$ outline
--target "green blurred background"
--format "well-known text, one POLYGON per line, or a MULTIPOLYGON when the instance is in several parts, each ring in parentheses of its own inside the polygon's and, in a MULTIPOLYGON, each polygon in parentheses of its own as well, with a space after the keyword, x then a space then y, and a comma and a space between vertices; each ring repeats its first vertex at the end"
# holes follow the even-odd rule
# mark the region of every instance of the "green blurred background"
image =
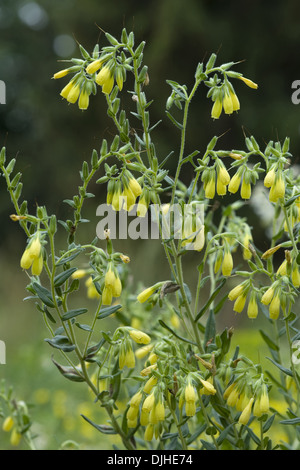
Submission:
MULTIPOLYGON (((68 217, 68 207, 62 201, 73 196, 80 181, 78 172, 84 159, 89 160, 92 150, 99 149, 103 138, 111 142, 115 129, 106 114, 104 97, 100 93, 92 100, 88 112, 83 112, 61 100, 59 93, 66 82, 51 80, 52 74, 65 66, 58 61, 78 56, 78 42, 91 52, 97 41, 102 46, 107 45, 101 29, 119 37, 123 27, 134 31, 137 42, 147 41, 144 60, 149 67, 150 84, 147 90, 148 99, 154 100, 151 110, 152 122, 163 119, 153 135, 159 156, 163 159, 170 151, 177 149, 180 135, 164 115, 164 105, 170 93, 166 80, 171 79, 191 86, 197 64, 214 52, 218 52, 218 62, 242 61, 235 69, 259 84, 258 91, 250 90, 242 82, 235 85, 241 104, 240 113, 214 121, 210 119, 211 102, 205 99, 203 89, 196 96, 190 112, 190 125, 187 138, 187 151, 204 150, 208 141, 215 135, 223 135, 218 148, 244 148, 244 134, 253 134, 262 146, 270 140, 283 140, 287 134, 291 139, 291 151, 297 165, 299 158, 299 124, 300 108, 291 102, 292 82, 300 78, 298 55, 300 40, 298 0, 277 1, 173 0, 124 1, 120 0, 66 0, 62 1, 44 0, 36 1, 0 0, 0 79, 6 83, 6 105, 0 105, 0 146, 6 146, 8 156, 17 158, 17 170, 22 172, 24 185, 23 197, 28 200, 30 209, 33 213, 37 204, 47 206, 49 213, 55 212, 59 218, 68 217)), ((75 387, 77 394, 73 397, 74 387, 69 388, 52 368, 49 347, 41 340, 46 336, 41 320, 32 304, 23 301, 27 279, 19 268, 19 260, 25 245, 24 233, 9 218, 12 208, 4 183, 0 181, 0 261, 2 280, 0 284, 0 338, 7 344, 7 366, 0 365, 0 376, 13 383, 20 398, 43 403, 32 409, 45 438, 43 445, 55 449, 68 435, 53 417, 53 396, 56 388, 78 400, 78 406, 88 398, 80 385, 75 387)), ((132 269, 147 286, 159 270, 161 276, 167 272, 158 243, 148 246, 139 242, 134 244, 124 243, 121 248, 133 258, 132 269)), ((254 322, 238 320, 255 338, 244 345, 257 358, 257 327, 254 322)), ((255 242, 259 247, 264 230, 255 222, 255 242)), ((86 446, 98 439, 96 432, 87 431, 86 446)), ((220 324, 230 326, 237 321, 230 311, 230 318, 220 324)), ((96 217, 90 225, 89 237, 95 237, 96 217)), ((70 433, 77 437, 71 412, 69 421, 70 433)), ((102 202, 101 189, 93 187, 98 203, 102 202)), ((191 181, 190 169, 186 166, 183 180, 191 181)), ((8 446, 0 432, 0 450, 8 446)), ((176 156, 169 164, 170 174, 174 171, 176 156)), ((250 220, 257 220, 250 211, 250 220)), ((132 120, 132 127, 139 125, 132 120)), ((94 204, 90 210, 95 214, 94 204)))

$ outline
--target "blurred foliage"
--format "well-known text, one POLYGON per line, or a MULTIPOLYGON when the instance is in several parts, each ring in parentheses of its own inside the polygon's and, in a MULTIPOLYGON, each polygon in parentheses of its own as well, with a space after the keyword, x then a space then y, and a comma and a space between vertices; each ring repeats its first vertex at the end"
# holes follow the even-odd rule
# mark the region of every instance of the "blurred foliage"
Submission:
MULTIPOLYGON (((133 30, 139 41, 146 40, 145 63, 149 65, 150 82, 147 94, 154 102, 152 106, 152 119, 163 121, 154 133, 161 159, 176 147, 179 141, 178 131, 173 127, 164 114, 164 104, 170 92, 166 78, 191 85, 197 64, 213 52, 218 52, 219 62, 244 61, 238 68, 242 73, 259 84, 259 89, 252 94, 239 82, 235 88, 241 103, 240 113, 214 121, 210 119, 211 102, 205 100, 200 91, 193 102, 186 151, 202 150, 213 136, 224 134, 220 141, 223 148, 244 148, 244 134, 253 134, 261 145, 271 139, 283 140, 287 134, 291 139, 291 151, 297 164, 299 159, 299 108, 291 103, 291 83, 299 78, 297 58, 299 45, 298 0, 266 0, 262 3, 258 0, 149 0, 145 2, 128 1, 66 0, 61 2, 50 0, 25 1, 19 0, 0 0, 0 79, 6 83, 6 104, 0 106, 0 144, 6 146, 8 155, 17 157, 18 170, 23 173, 24 190, 23 194, 33 212, 36 204, 47 204, 49 214, 53 210, 60 219, 68 210, 62 199, 72 197, 79 182, 79 169, 83 160, 89 158, 93 148, 99 149, 102 139, 112 140, 114 133, 113 125, 104 111, 104 98, 100 93, 92 100, 88 112, 82 112, 75 106, 71 109, 58 95, 64 83, 51 80, 53 73, 64 67, 60 60, 78 56, 77 42, 90 51, 98 41, 103 45, 103 30, 119 37, 122 27, 133 30)), ((18 270, 18 260, 24 248, 25 240, 18 227, 10 221, 11 202, 0 180, 1 208, 0 264, 6 280, 1 286, 0 337, 5 336, 10 367, 1 366, 1 375, 18 384, 17 394, 24 393, 26 399, 35 400, 33 418, 39 417, 37 433, 47 437, 45 445, 52 449, 57 446, 60 436, 64 439, 64 421, 55 421, 55 399, 59 400, 59 393, 62 381, 50 363, 48 346, 42 342, 41 323, 36 311, 21 300, 25 295, 26 276, 18 270), (18 322, 18 337, 9 335, 11 322, 18 322), (51 385, 51 396, 42 393, 51 385), (56 383, 58 390, 58 398, 53 395, 56 383)), ((145 252, 142 244, 135 247, 136 265, 135 272, 143 272, 145 283, 155 264, 159 262, 157 251, 161 248, 157 245, 145 252)), ((253 347, 247 330, 243 352, 251 357, 251 351, 259 355, 257 342, 253 347)), ((71 409, 83 402, 92 405, 78 385, 78 395, 72 398, 71 409)), ((78 433, 71 430, 78 425, 72 412, 66 437, 78 438, 78 433)), ((135 108, 125 90, 123 94, 131 109, 135 108)), ((65 382, 60 398, 69 397, 65 382)), ((189 171, 186 166, 185 181, 191 181, 189 171)), ((255 338, 259 338, 257 327, 252 324, 255 338)), ((97 203, 103 202, 96 188, 97 203)), ((239 319, 231 318, 229 323, 238 323, 239 319)), ((91 443, 94 439, 88 434, 86 440, 91 443)), ((90 432, 98 439, 97 431, 81 431, 90 432)), ((96 222, 91 224, 91 230, 96 230, 96 222)), ((170 172, 175 167, 170 159, 170 172)), ((5 442, 0 444, 1 449, 7 446, 5 442)), ((132 118, 132 126, 139 126, 132 118)))

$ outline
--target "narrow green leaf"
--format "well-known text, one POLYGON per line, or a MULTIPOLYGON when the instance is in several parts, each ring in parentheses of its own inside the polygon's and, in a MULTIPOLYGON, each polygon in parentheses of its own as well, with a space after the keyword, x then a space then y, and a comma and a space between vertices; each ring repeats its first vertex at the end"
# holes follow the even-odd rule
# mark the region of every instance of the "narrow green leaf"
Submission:
POLYGON ((270 349, 275 350, 273 351, 278 351, 279 349, 279 348, 272 340, 268 335, 261 330, 259 330, 260 333, 262 337, 270 349))
POLYGON ((57 287, 61 286, 77 269, 77 268, 73 267, 75 268, 70 268, 65 271, 64 271, 56 276, 55 275, 54 282, 54 286, 57 287))
POLYGON ((289 419, 280 421, 279 424, 288 425, 299 425, 300 423, 300 417, 296 417, 298 418, 289 419))
POLYGON ((123 305, 119 304, 115 306, 104 307, 106 308, 101 309, 97 318, 100 319, 107 317, 111 315, 116 312, 122 308, 122 306, 123 305))
POLYGON ((160 325, 164 328, 166 329, 173 335, 179 339, 187 343, 191 344, 195 346, 197 346, 198 345, 194 342, 183 337, 179 335, 175 332, 167 325, 165 323, 163 320, 159 320, 160 325))
POLYGON ((271 415, 263 425, 263 433, 266 433, 270 428, 271 427, 276 416, 276 413, 272 414, 274 415, 271 415))
POLYGON ((54 308, 55 306, 51 292, 47 289, 36 282, 33 282, 32 286, 37 295, 43 303, 47 306, 51 308, 54 308))
POLYGON ((75 345, 70 343, 68 338, 64 336, 60 335, 58 335, 51 339, 46 338, 45 341, 53 347, 57 349, 59 349, 65 352, 72 352, 75 348, 76 347, 75 345))
POLYGON ((87 312, 89 310, 85 308, 80 308, 82 309, 76 309, 70 310, 63 315, 61 319, 63 320, 61 321, 66 321, 83 314, 87 312))
POLYGON ((268 359, 278 368, 285 374, 289 376, 293 377, 293 374, 291 370, 286 368, 272 359, 268 357, 266 358, 268 359))
POLYGON ((210 305, 216 297, 222 288, 226 281, 226 280, 227 279, 223 278, 220 283, 215 290, 206 303, 202 308, 195 318, 195 322, 197 322, 204 314, 210 305))
POLYGON ((201 442, 203 446, 206 450, 217 450, 215 446, 212 444, 202 439, 200 439, 201 442))
POLYGON ((82 414, 81 415, 83 418, 85 420, 100 432, 104 434, 117 434, 115 430, 111 427, 107 425, 98 425, 82 414))

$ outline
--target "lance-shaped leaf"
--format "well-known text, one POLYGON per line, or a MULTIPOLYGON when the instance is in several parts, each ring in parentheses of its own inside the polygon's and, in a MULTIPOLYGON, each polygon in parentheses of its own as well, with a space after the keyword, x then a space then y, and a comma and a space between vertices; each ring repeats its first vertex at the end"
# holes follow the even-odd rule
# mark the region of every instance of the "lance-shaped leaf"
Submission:
POLYGON ((68 270, 64 271, 56 276, 55 275, 54 282, 54 286, 57 287, 61 286, 61 285, 78 269, 74 267, 75 268, 66 269, 68 270))
POLYGON ((83 314, 87 312, 89 310, 85 308, 80 308, 82 309, 76 309, 70 310, 63 315, 61 319, 63 320, 61 321, 66 321, 83 314))
POLYGON ((69 339, 65 336, 61 335, 57 335, 50 339, 46 337, 45 341, 53 347, 57 349, 59 349, 65 352, 72 352, 75 348, 76 347, 74 344, 70 343, 69 339))
POLYGON ((85 380, 85 378, 80 375, 78 371, 71 367, 66 367, 61 365, 54 360, 52 356, 52 361, 62 375, 69 380, 76 382, 84 382, 85 380))

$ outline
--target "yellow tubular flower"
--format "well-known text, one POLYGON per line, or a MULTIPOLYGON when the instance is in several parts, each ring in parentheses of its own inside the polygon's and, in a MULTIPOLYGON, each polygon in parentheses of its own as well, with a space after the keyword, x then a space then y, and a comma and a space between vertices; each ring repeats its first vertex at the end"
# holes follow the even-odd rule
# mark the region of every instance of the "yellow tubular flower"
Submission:
POLYGON ((267 388, 268 387, 264 384, 263 384, 261 397, 260 398, 260 408, 262 413, 267 413, 269 410, 269 398, 267 388))
POLYGON ((53 77, 55 79, 63 78, 64 77, 69 73, 69 69, 64 69, 54 74, 53 77))
POLYGON ((39 235, 36 235, 34 239, 30 241, 23 254, 20 261, 20 265, 22 269, 27 269, 32 268, 32 275, 40 275, 43 267, 42 245, 41 244, 39 235))
POLYGON ((250 300, 248 306, 247 313, 248 317, 254 319, 257 317, 258 313, 258 306, 256 298, 256 294, 252 295, 251 294, 250 300))
POLYGON ((276 174, 274 168, 272 168, 266 175, 264 179, 264 186, 268 188, 270 188, 274 183, 276 174))
POLYGON ((185 387, 184 395, 185 393, 185 401, 188 402, 196 402, 197 398, 197 396, 196 391, 194 387, 191 383, 187 383, 189 384, 185 387))
POLYGON ((43 267, 43 257, 41 254, 39 257, 34 259, 31 270, 33 276, 34 275, 38 276, 41 274, 43 267))
POLYGON ((236 300, 234 305, 233 310, 238 313, 241 313, 244 308, 246 301, 247 295, 243 295, 242 293, 236 300))
POLYGON ((71 90, 74 86, 74 84, 72 80, 62 89, 62 90, 60 94, 64 99, 67 99, 69 94, 71 90))
POLYGON ((224 166, 220 166, 218 173, 217 179, 220 180, 223 185, 228 185, 230 181, 230 176, 228 172, 224 166))
POLYGON ((274 295, 274 288, 271 286, 263 295, 261 299, 261 303, 265 305, 269 305, 274 295))
POLYGON ((160 421, 164 421, 165 417, 165 407, 163 402, 161 401, 160 401, 156 404, 155 409, 155 417, 158 422, 160 421))
POLYGON ((216 274, 219 270, 221 266, 223 259, 223 254, 222 250, 218 250, 217 256, 216 259, 214 266, 214 271, 216 274))
POLYGON ((93 73, 97 72, 100 68, 103 62, 102 59, 97 59, 92 62, 86 67, 86 72, 92 75, 93 73))
POLYGON ((110 287, 112 288, 114 284, 115 280, 116 277, 114 272, 110 264, 106 272, 104 282, 106 287, 110 287))
POLYGON ((148 360, 150 363, 152 365, 156 363, 157 363, 158 357, 155 353, 151 353, 149 356, 148 360))
POLYGON ((145 411, 141 410, 140 417, 140 424, 143 426, 147 426, 149 422, 149 413, 145 411))
POLYGON ((239 284, 230 291, 228 295, 229 300, 234 301, 232 300, 236 300, 239 296, 241 296, 244 290, 244 286, 243 284, 239 284))
POLYGON ((287 273, 287 260, 284 260, 280 266, 279 267, 277 271, 277 274, 283 276, 285 276, 287 273))
POLYGON ((249 87, 255 89, 259 88, 258 87, 258 85, 254 82, 253 81, 242 76, 239 76, 241 77, 237 77, 241 80, 249 87))
POLYGON ((19 445, 22 437, 22 434, 18 432, 16 428, 15 427, 12 431, 11 435, 10 440, 11 445, 15 447, 19 445))
POLYGON ((139 408, 135 406, 130 406, 126 414, 126 417, 128 421, 135 421, 139 412, 139 408))
POLYGON ((205 186, 205 197, 209 199, 213 199, 215 196, 215 179, 213 178, 211 178, 207 183, 205 186))
POLYGON ((236 94, 231 91, 230 90, 230 94, 232 102, 233 107, 233 111, 238 111, 240 108, 240 103, 238 98, 236 94))
POLYGON ((80 94, 80 95, 78 103, 79 109, 84 110, 86 110, 88 108, 89 104, 89 93, 85 92, 87 91, 82 91, 80 94))
POLYGON ((142 189, 140 185, 137 180, 133 177, 129 179, 129 187, 133 193, 136 197, 140 196, 141 192, 142 194, 142 189))
POLYGON ((151 340, 151 338, 145 333, 139 330, 134 330, 134 329, 129 331, 130 336, 136 343, 141 344, 149 344, 151 340))
POLYGON ((228 406, 233 407, 235 406, 239 397, 239 390, 237 388, 233 388, 229 395, 228 394, 227 402, 228 406))
POLYGON ((102 293, 102 301, 103 305, 111 305, 113 296, 111 288, 105 286, 102 293))
POLYGON ((237 387, 235 386, 237 386, 235 382, 232 383, 232 384, 228 386, 224 392, 223 396, 224 400, 227 400, 232 391, 237 387))
POLYGON ((144 436, 145 441, 151 441, 153 438, 154 428, 152 424, 148 424, 145 431, 144 436))
POLYGON ((196 411, 196 403, 193 401, 189 402, 186 402, 185 405, 186 416, 187 416, 191 417, 195 415, 196 411))
POLYGON ((113 210, 118 211, 120 211, 122 207, 123 202, 121 186, 120 181, 119 184, 117 184, 114 192, 112 198, 111 202, 113 210))
POLYGON ((14 424, 13 418, 10 416, 8 416, 4 421, 2 426, 2 430, 5 432, 10 432, 14 424))
POLYGON ((71 275, 72 279, 81 279, 87 275, 87 271, 83 269, 78 269, 71 275))
POLYGON ((237 411, 243 411, 244 409, 247 405, 249 401, 249 399, 245 393, 240 393, 239 397, 236 403, 235 407, 237 411))
POLYGON ((212 383, 206 380, 204 380, 200 378, 200 380, 204 388, 209 394, 214 395, 216 394, 216 390, 212 383))
POLYGON ((270 190, 269 197, 270 202, 274 202, 275 203, 280 199, 284 197, 285 193, 285 182, 281 174, 281 172, 275 179, 275 181, 270 190))
POLYGON ((151 365, 142 370, 140 373, 142 376, 147 376, 151 374, 153 370, 157 368, 157 364, 152 364, 154 365, 151 365))
POLYGON ((78 98, 79 98, 80 90, 80 84, 75 84, 77 85, 73 85, 69 93, 68 94, 67 98, 66 98, 69 103, 74 104, 75 104, 78 98))
POLYGON ((258 418, 262 416, 263 413, 262 412, 260 406, 260 400, 259 398, 255 400, 253 408, 253 412, 252 410, 254 416, 258 418))
POLYGON ((222 264, 222 272, 223 276, 227 277, 230 276, 233 268, 233 261, 232 256, 229 250, 226 250, 224 256, 222 264))
POLYGON ((128 418, 127 423, 127 427, 130 429, 132 429, 136 427, 137 425, 137 417, 134 418, 136 419, 130 420, 128 418))
POLYGON ((217 182, 217 194, 221 196, 222 196, 226 195, 227 191, 227 186, 224 184, 218 179, 217 182))
MULTIPOLYGON (((147 355, 148 355, 153 348, 153 344, 149 344, 147 345, 142 347, 136 350, 135 354, 138 359, 142 359, 147 355)), ((136 327, 135 329, 137 329, 136 327)))
POLYGON ((134 353, 132 349, 129 349, 125 354, 125 359, 124 366, 127 366, 129 368, 134 368, 135 366, 135 357, 134 353))
POLYGON ((251 184, 249 182, 245 182, 244 178, 242 183, 241 190, 241 197, 244 199, 250 199, 251 195, 251 184))
POLYGON ((222 100, 218 99, 214 102, 211 112, 211 117, 214 119, 219 119, 220 116, 222 112, 223 105, 222 100))
POLYGON ((130 406, 132 407, 136 407, 138 408, 141 402, 143 396, 141 391, 139 391, 134 395, 133 396, 130 401, 130 406))
POLYGON ((292 282, 294 286, 294 287, 299 288, 300 286, 300 275, 297 263, 294 263, 294 264, 291 276, 292 282))
POLYGON ((237 172, 231 179, 229 184, 228 187, 228 191, 233 194, 235 194, 238 190, 240 185, 241 179, 241 177, 239 173, 237 172))
POLYGON ((145 393, 149 394, 151 392, 153 388, 157 383, 157 378, 155 376, 151 376, 146 383, 143 389, 145 393))
POLYGON ((233 112, 233 105, 232 98, 229 92, 228 91, 224 93, 226 94, 225 95, 223 101, 223 106, 225 114, 232 114, 233 112))
POLYGON ((278 294, 276 294, 273 298, 270 304, 269 311, 270 318, 274 320, 278 319, 280 311, 280 299, 278 294))
POLYGON ((151 287, 150 287, 141 292, 137 297, 137 299, 139 303, 143 303, 147 301, 153 294, 156 291, 157 287, 153 286, 151 287))
POLYGON ((130 211, 133 207, 135 203, 136 199, 136 197, 130 188, 131 187, 125 187, 122 194, 124 201, 124 208, 126 211, 130 211))
POLYGON ((153 391, 151 394, 146 397, 144 401, 142 406, 142 410, 145 412, 150 413, 150 412, 153 408, 155 403, 155 396, 153 391))
POLYGON ((97 75, 96 78, 96 83, 101 86, 102 86, 102 92, 109 95, 112 90, 114 83, 114 78, 112 70, 107 66, 104 66, 97 75))
POLYGON ((239 418, 239 423, 245 425, 247 424, 250 418, 251 414, 252 406, 254 399, 252 396, 248 404, 244 409, 239 418))
POLYGON ((147 199, 145 195, 142 195, 139 200, 137 207, 137 216, 140 217, 145 217, 146 214, 148 210, 149 205, 149 201, 147 199))

